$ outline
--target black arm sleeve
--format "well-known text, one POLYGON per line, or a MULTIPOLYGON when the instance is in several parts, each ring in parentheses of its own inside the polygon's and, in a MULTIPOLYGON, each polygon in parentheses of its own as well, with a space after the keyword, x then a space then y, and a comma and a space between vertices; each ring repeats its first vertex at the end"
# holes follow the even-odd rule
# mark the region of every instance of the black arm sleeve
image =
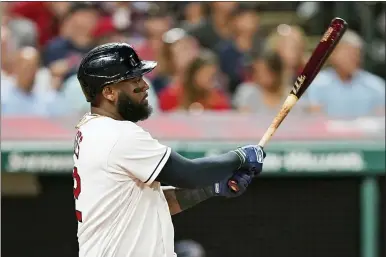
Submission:
POLYGON ((191 160, 184 157, 172 150, 170 157, 161 171, 155 180, 164 184, 180 188, 185 188, 190 189, 199 188, 211 185, 226 178, 231 176, 235 170, 239 168, 241 161, 237 154, 233 152, 229 152, 225 154, 209 157, 199 158, 191 160))

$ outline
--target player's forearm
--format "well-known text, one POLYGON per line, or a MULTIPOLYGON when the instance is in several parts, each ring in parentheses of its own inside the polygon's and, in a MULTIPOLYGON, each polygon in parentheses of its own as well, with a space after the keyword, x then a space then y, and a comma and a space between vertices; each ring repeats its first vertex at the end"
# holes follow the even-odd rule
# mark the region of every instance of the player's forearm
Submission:
POLYGON ((171 215, 173 215, 183 211, 196 205, 210 198, 214 195, 210 187, 200 189, 190 189, 168 188, 164 188, 163 191, 168 204, 171 215))
POLYGON ((235 152, 230 152, 220 155, 195 159, 191 160, 185 158, 172 150, 171 155, 160 173, 156 179, 156 181, 179 188, 186 188, 190 189, 201 188, 212 185, 217 182, 231 176, 239 168, 242 163, 242 157, 235 152))
POLYGON ((170 188, 172 189, 163 189, 163 192, 167 201, 169 208, 169 210, 171 214, 172 215, 176 214, 182 211, 181 207, 180 206, 178 201, 177 200, 175 193, 175 188, 170 188))

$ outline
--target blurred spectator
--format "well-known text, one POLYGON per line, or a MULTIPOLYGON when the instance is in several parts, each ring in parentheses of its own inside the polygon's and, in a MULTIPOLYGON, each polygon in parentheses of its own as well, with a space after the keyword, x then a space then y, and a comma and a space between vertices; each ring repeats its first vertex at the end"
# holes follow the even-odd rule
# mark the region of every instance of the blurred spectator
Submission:
MULTIPOLYGON (((134 45, 141 58, 158 61, 158 67, 146 76, 152 86, 149 92, 149 101, 153 95, 159 95, 162 109, 169 111, 195 108, 213 110, 230 108, 227 96, 233 94, 233 102, 239 110, 252 112, 277 111, 305 62, 306 37, 301 27, 281 24, 266 38, 262 47, 260 33, 260 17, 256 8, 274 11, 282 8, 283 4, 276 6, 266 3, 213 2, 209 3, 191 2, 170 3, 165 2, 5 2, 1 4, 2 17, 1 74, 3 111, 7 113, 22 113, 47 116, 68 114, 88 110, 89 106, 85 102, 75 74, 82 56, 96 45, 112 42, 127 42, 134 45), (218 62, 199 62, 200 47, 216 54, 218 62), (273 50, 284 60, 281 67, 273 56, 273 50), (216 73, 215 80, 209 77, 216 73), (221 84, 221 90, 215 87, 221 84), (228 79, 223 81, 221 75, 228 79), (256 59, 251 56, 262 56, 256 59)), ((306 100, 312 102, 311 111, 322 112, 333 117, 350 117, 378 112, 384 114, 385 101, 383 80, 361 69, 357 59, 363 55, 372 62, 366 62, 367 67, 378 74, 384 73, 384 34, 385 13, 375 3, 373 13, 376 24, 373 39, 369 39, 367 50, 362 49, 362 42, 354 36, 347 37, 338 48, 330 58, 332 67, 321 72, 309 90, 308 98, 303 97, 302 103, 306 100), (339 93, 346 95, 344 99, 334 100, 339 93), (322 85, 330 90, 321 90, 322 85)))
POLYGON ((5 1, 1 2, 0 8, 1 14, 1 24, 2 26, 7 24, 9 20, 9 7, 10 3, 8 2, 3 2, 5 1))
POLYGON ((198 57, 193 60, 187 68, 182 84, 175 84, 164 89, 159 95, 161 111, 174 111, 179 109, 192 111, 213 110, 229 110, 231 107, 228 97, 218 86, 218 64, 215 55, 206 51, 201 53, 198 57))
POLYGON ((233 11, 239 6, 239 2, 210 2, 210 13, 209 17, 203 23, 188 32, 197 39, 202 47, 214 51, 218 43, 231 37, 231 26, 229 26, 229 21, 233 11))
POLYGON ((63 115, 70 114, 83 114, 90 111, 90 104, 86 101, 84 96, 76 74, 68 78, 63 84, 62 89, 60 93, 60 98, 61 102, 56 103, 61 105, 61 110, 63 110, 63 115))
POLYGON ((11 31, 4 25, 2 25, 1 30, 1 73, 2 89, 3 89, 5 81, 9 81, 11 78, 13 72, 13 68, 14 60, 16 54, 16 50, 15 43, 12 37, 11 31))
POLYGON ((163 44, 158 61, 159 65, 157 73, 157 77, 153 79, 153 85, 155 90, 157 94, 166 87, 172 87, 181 83, 185 72, 187 67, 192 60, 198 55, 199 51, 199 47, 195 39, 187 34, 183 29, 175 28, 170 30, 163 35, 163 44))
POLYGON ((144 27, 144 23, 146 19, 147 14, 152 12, 152 6, 157 6, 159 5, 154 3, 148 2, 130 2, 126 1, 118 2, 103 2, 101 3, 104 13, 111 18, 113 23, 117 30, 118 30, 129 40, 130 44, 137 45, 143 41, 144 37, 143 33, 144 27))
POLYGON ((144 41, 145 37, 144 33, 145 27, 145 23, 149 15, 151 16, 155 13, 163 13, 163 16, 168 16, 166 12, 167 9, 165 7, 169 4, 166 2, 133 2, 124 1, 120 2, 102 2, 103 9, 112 19, 117 29, 124 33, 124 36, 129 39, 129 43, 135 46, 139 45, 144 41))
POLYGON ((145 77, 142 77, 149 86, 148 95, 149 106, 150 104, 153 110, 153 114, 157 114, 160 113, 160 109, 158 97, 150 80, 145 77))
POLYGON ((67 11, 70 5, 70 2, 56 2, 26 1, 24 2, 16 2, 12 3, 9 10, 12 16, 17 17, 23 17, 28 19, 35 23, 36 25, 39 37, 39 45, 44 46, 50 40, 55 37, 59 34, 59 26, 60 22, 64 15, 67 11))
POLYGON ((92 32, 94 31, 99 18, 99 14, 97 6, 93 4, 79 3, 74 2, 63 19, 62 28, 61 26, 62 35, 49 42, 44 53, 44 65, 49 68, 54 78, 53 82, 59 87, 67 78, 76 73, 79 64, 84 54, 88 52, 95 44, 92 32))
POLYGON ((114 22, 114 21, 110 16, 106 16, 106 17, 101 18, 98 22, 92 33, 93 36, 97 45, 98 45, 115 42, 126 42, 126 38, 125 37, 117 27, 117 26, 114 22))
POLYGON ((181 23, 181 28, 186 29, 184 30, 189 30, 199 26, 202 25, 205 19, 206 13, 205 7, 205 3, 201 2, 187 2, 182 6, 183 10, 183 19, 181 23))
MULTIPOLYGON (((373 20, 375 25, 375 31, 373 31, 373 38, 369 38, 367 44, 366 53, 367 51, 367 58, 366 63, 368 68, 370 68, 372 72, 377 75, 384 78, 386 77, 385 60, 386 62, 386 47, 385 43, 386 33, 385 34, 386 26, 386 5, 383 1, 374 3, 372 8, 375 13, 373 20)), ((362 4, 367 4, 369 3, 362 2, 362 4)))
POLYGON ((354 118, 360 116, 379 114, 384 114, 385 106, 385 81, 379 77, 372 74, 360 68, 361 60, 362 56, 363 42, 359 35, 352 31, 348 30, 343 36, 339 44, 331 55, 330 60, 332 66, 320 72, 307 92, 311 107, 311 111, 316 112, 321 112, 335 118, 354 118))
POLYGON ((288 86, 284 81, 284 64, 282 58, 274 51, 268 51, 263 53, 260 57, 257 57, 253 63, 253 74, 252 81, 241 84, 236 91, 232 102, 239 112, 249 112, 275 113, 279 110, 288 94, 289 93, 288 86))
POLYGON ((248 78, 248 67, 251 62, 251 56, 259 53, 262 47, 262 39, 258 33, 259 25, 259 18, 255 9, 247 8, 242 6, 233 12, 230 22, 229 20, 229 25, 232 29, 232 36, 230 40, 226 40, 219 43, 216 48, 216 52, 218 53, 220 60, 220 66, 222 71, 228 76, 229 82, 229 91, 233 94, 237 86, 248 78))
POLYGON ((291 26, 284 24, 282 24, 277 27, 277 30, 273 31, 268 37, 266 42, 266 46, 267 50, 274 50, 278 52, 284 61, 285 77, 286 82, 290 85, 294 82, 297 76, 301 71, 305 64, 305 56, 306 38, 304 32, 300 27, 296 26, 291 26))
MULTIPOLYGON (((15 35, 15 31, 10 30, 7 26, 3 25, 1 32, 1 57, 2 73, 1 77, 2 85, 2 89, 4 89, 9 85, 15 83, 15 75, 17 78, 17 74, 19 66, 18 59, 22 61, 25 60, 19 56, 27 56, 26 60, 33 59, 33 55, 21 55, 22 52, 26 53, 26 48, 27 49, 31 49, 27 53, 34 53, 35 49, 36 48, 26 47, 30 45, 35 45, 34 42, 21 42, 18 36, 20 35, 15 35), (31 58, 27 57, 30 56, 31 58)), ((39 68, 36 73, 36 77, 39 82, 39 85, 49 84, 49 80, 50 76, 49 72, 43 68, 39 68)), ((37 59, 39 59, 39 53, 36 53, 37 59)), ((40 65, 40 60, 37 64, 40 65)), ((12 21, 7 24, 10 25, 12 21)))
POLYGON ((12 73, 12 79, 10 79, 6 85, 2 85, 2 93, 1 97, 2 113, 5 115, 23 115, 46 116, 56 115, 58 110, 57 102, 58 94, 55 90, 48 87, 46 91, 40 91, 36 90, 36 85, 43 85, 49 83, 49 74, 43 72, 39 77, 39 65, 40 60, 38 51, 34 48, 30 47, 25 47, 19 51, 16 59, 14 60, 16 65, 13 66, 12 73))
POLYGON ((21 18, 15 18, 8 21, 7 25, 9 29, 12 33, 14 39, 14 43, 16 48, 20 48, 29 46, 34 47, 38 47, 38 32, 35 24, 31 21, 27 19, 21 18))
POLYGON ((127 30, 132 24, 132 13, 131 2, 115 2, 111 1, 113 2, 107 2, 103 3, 103 10, 104 10, 109 14, 106 16, 111 17, 111 18, 117 29, 122 30, 127 30))
MULTIPOLYGON (((172 22, 171 17, 167 15, 167 13, 161 10, 157 9, 149 12, 144 24, 145 31, 144 32, 146 40, 143 43, 136 47, 136 50, 141 58, 145 60, 158 60, 161 53, 161 49, 163 44, 162 40, 162 36, 171 28, 172 22)), ((152 80, 157 74, 160 68, 156 68, 150 73, 149 73, 147 77, 152 80)))

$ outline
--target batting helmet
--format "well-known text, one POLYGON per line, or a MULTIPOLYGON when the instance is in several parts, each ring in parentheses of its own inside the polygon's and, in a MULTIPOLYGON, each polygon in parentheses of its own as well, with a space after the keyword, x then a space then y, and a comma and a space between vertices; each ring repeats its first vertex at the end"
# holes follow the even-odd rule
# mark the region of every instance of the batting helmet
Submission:
POLYGON ((142 76, 147 73, 153 70, 158 64, 154 61, 144 61, 139 58, 135 50, 129 44, 123 43, 109 43, 97 47, 91 50, 83 59, 78 70, 77 77, 80 83, 83 92, 86 98, 87 102, 92 102, 95 98, 102 90, 106 85, 113 84, 133 78, 142 76))

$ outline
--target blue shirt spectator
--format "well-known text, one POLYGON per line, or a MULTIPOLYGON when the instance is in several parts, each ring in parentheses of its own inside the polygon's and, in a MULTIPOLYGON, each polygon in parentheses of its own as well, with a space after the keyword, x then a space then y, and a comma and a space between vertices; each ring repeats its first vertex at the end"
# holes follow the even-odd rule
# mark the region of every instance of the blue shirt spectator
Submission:
POLYGON ((75 74, 83 56, 85 54, 94 47, 95 41, 93 35, 93 33, 99 19, 100 15, 99 11, 96 5, 91 3, 72 3, 68 12, 63 18, 61 25, 61 35, 48 43, 43 55, 44 65, 49 68, 54 77, 59 77, 64 81, 72 75, 75 74))
POLYGON ((27 92, 19 87, 17 85, 14 81, 10 80, 2 80, 2 89, 1 100, 2 114, 6 116, 8 115, 17 116, 32 116, 49 117, 56 116, 61 113, 59 108, 58 101, 60 101, 60 97, 56 90, 48 90, 43 93, 35 90, 27 92))
POLYGON ((237 86, 241 83, 246 80, 247 76, 247 68, 251 58, 248 53, 244 53, 239 50, 235 44, 231 41, 223 41, 216 46, 216 51, 219 57, 220 67, 222 72, 228 76, 229 82, 229 92, 234 93, 237 86))
POLYGON ((57 104, 60 99, 60 95, 56 89, 50 86, 51 78, 50 74, 48 70, 39 68, 39 55, 36 49, 31 47, 26 47, 19 50, 15 60, 15 65, 10 76, 1 77, 1 81, 2 93, 1 98, 2 114, 7 115, 46 116, 44 117, 56 116, 60 111, 60 105, 57 104))
POLYGON ((77 73, 78 66, 81 61, 83 57, 91 48, 89 47, 81 48, 77 47, 69 40, 62 38, 58 37, 49 43, 44 53, 44 65, 47 67, 52 67, 52 64, 59 63, 58 61, 65 61, 67 68, 64 74, 63 79, 64 80, 77 73))
POLYGON ((258 32, 259 24, 259 19, 257 13, 254 9, 243 7, 239 7, 232 15, 229 22, 229 26, 232 27, 232 35, 231 40, 221 40, 216 46, 215 51, 219 57, 221 70, 228 76, 229 82, 229 90, 232 95, 235 91, 237 86, 241 83, 249 79, 251 65, 254 56, 258 55, 261 51, 263 46, 262 38, 258 32))
POLYGON ((312 106, 319 106, 324 113, 331 117, 344 118, 354 118, 359 116, 374 115, 378 109, 379 110, 385 107, 385 83, 381 78, 363 70, 358 70, 348 81, 342 81, 334 69, 328 68, 320 73, 316 78, 308 90, 308 100, 312 106))
POLYGON ((348 30, 344 35, 335 50, 332 54, 330 60, 332 67, 328 68, 320 73, 316 78, 308 90, 307 94, 311 111, 321 112, 332 118, 355 118, 361 116, 369 116, 379 114, 384 114, 385 104, 385 81, 381 78, 370 73, 360 68, 361 56, 361 52, 363 41, 355 32, 348 30))

